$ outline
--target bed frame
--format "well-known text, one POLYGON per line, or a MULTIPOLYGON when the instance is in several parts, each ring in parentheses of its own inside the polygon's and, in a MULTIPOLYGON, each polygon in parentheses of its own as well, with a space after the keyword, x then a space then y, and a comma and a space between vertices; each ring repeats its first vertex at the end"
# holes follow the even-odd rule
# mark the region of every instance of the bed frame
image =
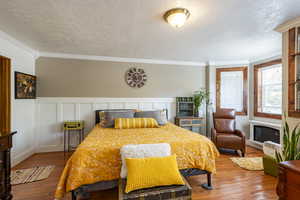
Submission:
MULTIPOLYGON (((72 200, 89 200, 90 198, 90 193, 93 192, 110 189, 118 187, 118 180, 116 179, 117 180, 106 181, 102 181, 92 184, 83 185, 76 189, 71 192, 72 196, 72 200)), ((194 168, 189 168, 187 169, 182 169, 180 170, 181 174, 185 177, 200 175, 207 175, 207 183, 201 185, 204 189, 209 190, 213 190, 211 178, 211 173, 205 170, 202 170, 194 168)), ((132 109, 110 109, 108 110, 96 110, 95 113, 95 124, 98 124, 100 121, 100 117, 99 112, 104 111, 117 111, 130 110, 134 110, 132 109)), ((168 111, 166 109, 167 115, 167 119, 168 117, 168 111)))

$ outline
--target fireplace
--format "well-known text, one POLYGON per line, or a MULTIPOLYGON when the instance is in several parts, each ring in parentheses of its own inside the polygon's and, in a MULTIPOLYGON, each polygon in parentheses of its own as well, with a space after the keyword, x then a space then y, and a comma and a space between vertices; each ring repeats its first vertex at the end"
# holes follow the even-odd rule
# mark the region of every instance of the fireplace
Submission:
POLYGON ((275 143, 281 144, 281 121, 268 122, 255 120, 250 120, 250 137, 246 144, 248 144, 254 147, 260 148, 261 149, 262 148, 262 144, 266 141, 271 141, 275 143))
POLYGON ((254 125, 254 132, 253 139, 254 141, 262 143, 266 141, 272 141, 272 142, 280 144, 280 131, 277 129, 260 125, 254 125))

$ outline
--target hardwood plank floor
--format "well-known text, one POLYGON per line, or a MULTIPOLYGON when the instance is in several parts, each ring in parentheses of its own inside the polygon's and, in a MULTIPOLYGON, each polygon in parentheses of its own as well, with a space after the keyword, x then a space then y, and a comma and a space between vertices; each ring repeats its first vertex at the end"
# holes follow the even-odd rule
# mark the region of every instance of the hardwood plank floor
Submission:
MULTIPOLYGON (((206 176, 196 176, 188 178, 188 180, 193 188, 193 200, 233 200, 237 199, 242 200, 269 200, 278 199, 275 192, 276 184, 276 178, 268 175, 265 175, 263 171, 250 171, 244 170, 235 165, 229 158, 236 156, 231 154, 222 154, 220 158, 218 158, 216 162, 217 166, 217 174, 213 176, 213 182, 214 190, 209 191, 202 189, 199 185, 206 181, 206 176)), ((35 154, 15 167, 14 169, 19 169, 37 166, 53 165, 57 166, 48 179, 41 181, 13 186, 13 192, 14 200, 52 200, 54 199, 53 195, 60 175, 66 161, 62 152, 57 152, 53 153, 49 153, 35 154)), ((92 195, 95 200, 117 200, 117 189, 107 190, 109 191, 97 192, 92 195)), ((247 156, 250 157, 262 156, 262 152, 249 147, 247 149, 247 156)), ((64 198, 67 200, 71 199, 70 195, 68 195, 64 198)))

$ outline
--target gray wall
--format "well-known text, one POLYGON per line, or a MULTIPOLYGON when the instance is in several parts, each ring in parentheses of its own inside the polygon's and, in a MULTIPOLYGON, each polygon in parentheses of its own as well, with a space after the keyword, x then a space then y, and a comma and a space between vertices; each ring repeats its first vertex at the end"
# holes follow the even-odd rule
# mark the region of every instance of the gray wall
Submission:
POLYGON ((36 63, 36 76, 38 77, 37 94, 38 97, 171 97, 191 95, 193 91, 205 86, 205 67, 170 65, 133 63, 117 62, 84 60, 72 59, 50 58, 40 57, 36 63), (129 87, 126 83, 124 77, 126 72, 129 68, 134 66, 143 68, 146 72, 148 77, 147 84, 143 87, 138 89, 129 87))

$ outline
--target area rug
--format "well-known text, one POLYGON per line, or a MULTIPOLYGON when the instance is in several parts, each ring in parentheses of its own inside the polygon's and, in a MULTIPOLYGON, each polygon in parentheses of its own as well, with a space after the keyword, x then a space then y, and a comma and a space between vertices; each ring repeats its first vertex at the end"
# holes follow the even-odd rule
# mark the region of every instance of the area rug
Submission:
POLYGON ((51 173, 55 167, 56 166, 48 165, 50 166, 37 167, 25 169, 17 170, 13 170, 11 174, 11 184, 14 185, 28 183, 36 181, 39 181, 48 178, 51 173))
POLYGON ((230 158, 232 161, 240 167, 244 169, 250 170, 252 171, 263 170, 263 162, 262 157, 249 157, 241 158, 233 157, 235 158, 230 158))

